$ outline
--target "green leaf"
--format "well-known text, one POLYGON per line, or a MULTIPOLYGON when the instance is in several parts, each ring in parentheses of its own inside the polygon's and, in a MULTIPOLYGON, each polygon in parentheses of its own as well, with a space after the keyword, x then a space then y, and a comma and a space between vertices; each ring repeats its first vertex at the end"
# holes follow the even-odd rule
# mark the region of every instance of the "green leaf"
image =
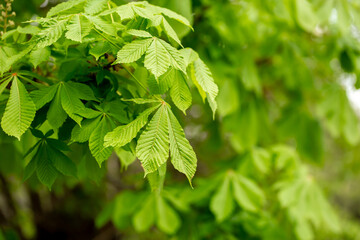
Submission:
POLYGON ((135 138, 138 133, 142 127, 144 127, 148 120, 149 115, 157 109, 158 109, 160 105, 157 105, 157 106, 150 108, 146 110, 142 113, 133 121, 126 125, 117 127, 111 132, 110 132, 106 135, 104 139, 105 143, 104 146, 107 147, 111 146, 116 147, 121 147, 128 143, 134 138, 135 138))
POLYGON ((8 85, 9 85, 10 81, 12 81, 12 77, 8 77, 8 78, 4 80, 3 78, 3 81, 0 85, 0 97, 1 95, 8 85))
POLYGON ((192 63, 199 58, 199 56, 193 49, 189 48, 185 48, 180 50, 179 51, 183 57, 185 62, 185 66, 187 67, 192 63))
POLYGON ((136 40, 130 43, 125 45, 117 54, 117 58, 116 63, 129 63, 137 61, 145 52, 146 50, 153 40, 151 39, 145 39, 143 40, 136 40))
POLYGON ((159 79, 155 79, 155 77, 154 75, 150 75, 150 77, 148 79, 148 85, 149 89, 152 94, 163 94, 167 92, 172 85, 173 81, 175 77, 175 69, 171 67, 166 73, 159 77, 159 79))
POLYGON ((93 15, 94 14, 96 14, 100 12, 107 7, 108 0, 87 0, 84 10, 85 10, 85 13, 93 15))
POLYGON ((132 164, 136 159, 136 156, 130 151, 125 150, 122 148, 114 148, 115 152, 119 159, 121 163, 121 169, 122 169, 126 170, 128 166, 132 164))
POLYGON ((170 90, 170 95, 172 100, 176 106, 186 114, 186 110, 191 106, 192 100, 192 96, 189 88, 186 81, 186 76, 181 72, 177 70, 174 75, 172 86, 170 90))
POLYGON ((184 17, 180 15, 175 12, 168 9, 152 5, 153 8, 157 11, 168 17, 177 21, 191 28, 193 28, 192 27, 188 20, 184 17))
POLYGON ((50 189, 51 189, 51 187, 55 181, 59 173, 56 169, 52 164, 51 160, 47 157, 47 147, 43 146, 39 148, 39 152, 37 160, 37 165, 36 170, 37 176, 40 182, 45 185, 50 189))
POLYGON ((97 60, 106 53, 109 53, 107 52, 111 51, 111 46, 109 42, 106 41, 96 42, 95 44, 89 51, 90 54, 94 56, 96 60, 97 60))
POLYGON ((175 67, 174 68, 179 70, 186 74, 186 69, 185 62, 181 53, 175 48, 168 43, 163 40, 159 39, 159 41, 166 50, 167 54, 168 54, 171 66, 175 67))
POLYGON ((231 187, 230 183, 230 176, 227 174, 224 179, 220 187, 210 201, 210 210, 214 213, 217 222, 221 222, 230 216, 234 208, 234 205, 230 187, 231 187))
POLYGON ((201 59, 198 59, 193 62, 194 66, 195 76, 191 79, 195 82, 202 88, 205 93, 206 91, 207 98, 209 102, 209 104, 213 112, 214 116, 217 108, 217 104, 215 99, 218 93, 218 87, 215 83, 211 73, 209 69, 201 59))
POLYGON ((83 118, 77 114, 80 110, 84 107, 82 102, 80 100, 77 95, 77 92, 73 89, 64 84, 61 84, 59 88, 61 101, 61 105, 63 109, 67 114, 70 118, 71 118, 79 125, 80 125, 83 118))
POLYGON ((137 104, 146 104, 157 103, 161 103, 160 100, 156 99, 152 99, 138 98, 134 98, 130 99, 121 99, 122 101, 133 102, 137 104))
POLYGON ((11 87, 9 100, 8 100, 4 114, 2 118, 1 125, 5 133, 11 136, 14 136, 20 140, 21 135, 28 129, 35 116, 36 109, 34 104, 29 95, 25 87, 18 78, 14 76, 11 87))
POLYGON ((192 147, 187 139, 186 139, 184 131, 169 107, 167 107, 167 116, 169 129, 170 149, 171 161, 175 169, 182 173, 186 175, 191 185, 191 180, 194 175, 196 171, 197 164, 197 160, 196 155, 192 147))
POLYGON ((47 12, 47 17, 52 17, 56 15, 62 15, 81 12, 83 11, 84 2, 85 4, 86 0, 72 0, 65 2, 61 3, 50 9, 48 13, 47 12))
POLYGON ((55 22, 43 29, 36 35, 36 39, 35 40, 37 44, 37 48, 43 48, 51 45, 60 39, 60 38, 65 30, 65 26, 66 22, 64 21, 58 21, 60 22, 55 22))
POLYGON ((0 48, 0 75, 9 70, 13 65, 15 63, 20 60, 32 50, 33 46, 34 45, 31 45, 26 48, 20 51, 18 50, 15 51, 10 53, 11 54, 6 54, 4 50, 4 47, 0 48))
POLYGON ((54 98, 54 99, 51 103, 49 109, 47 113, 47 119, 51 126, 55 129, 56 129, 62 126, 62 125, 65 121, 67 117, 67 115, 65 111, 63 109, 61 104, 61 100, 60 89, 58 89, 62 87, 60 84, 54 98))
POLYGON ((246 210, 255 212, 259 210, 262 206, 264 202, 264 194, 260 188, 251 180, 242 176, 233 174, 235 175, 230 175, 232 176, 232 180, 234 196, 238 204, 246 210))
POLYGON ((144 62, 144 66, 157 78, 159 77, 166 72, 170 65, 170 60, 167 49, 164 46, 164 45, 160 42, 164 40, 157 39, 159 38, 154 38, 151 43, 146 52, 146 54, 144 62))
POLYGON ((146 129, 141 135, 138 142, 136 149, 137 156, 141 162, 144 169, 146 175, 157 170, 161 165, 165 163, 168 158, 169 154, 169 133, 167 120, 166 105, 162 105, 157 111, 151 120, 146 129))
POLYGON ((180 227, 181 221, 178 215, 174 210, 174 209, 167 204, 165 200, 161 196, 157 196, 156 201, 156 211, 157 215, 156 219, 156 223, 160 230, 168 234, 173 234, 177 232, 177 231, 180 227))
POLYGON ((36 110, 38 110, 51 101, 55 96, 57 92, 59 86, 60 85, 56 84, 49 87, 42 88, 31 92, 30 95, 32 99, 35 104, 36 108, 36 110))
POLYGON ((76 97, 78 97, 80 99, 89 101, 94 100, 92 101, 97 101, 96 96, 95 98, 93 90, 88 86, 88 85, 80 83, 70 81, 65 83, 68 88, 71 88, 75 93, 76 91, 76 97))
POLYGON ((132 219, 132 222, 136 231, 141 232, 147 231, 155 222, 155 213, 156 215, 155 208, 155 201, 154 194, 151 194, 143 203, 140 210, 136 213, 135 214, 132 219))
POLYGON ((101 120, 97 127, 95 128, 90 136, 89 141, 89 148, 92 154, 95 158, 99 165, 100 167, 102 163, 102 162, 106 160, 111 156, 113 149, 112 147, 104 147, 104 138, 106 134, 114 129, 114 124, 110 118, 106 116, 104 116, 101 120))
POLYGON ((65 175, 70 176, 74 176, 74 178, 77 174, 76 166, 71 159, 70 159, 63 153, 57 149, 53 147, 49 144, 47 148, 47 151, 48 157, 51 161, 54 167, 60 172, 65 175))
POLYGON ((98 117, 94 119, 86 119, 82 122, 82 126, 76 125, 73 129, 71 135, 71 140, 74 142, 78 142, 82 143, 88 141, 95 128, 97 127, 101 119, 101 117, 98 117))
POLYGON ((86 15, 86 18, 88 18, 90 22, 94 25, 94 27, 100 31, 105 33, 111 36, 117 36, 117 31, 114 24, 112 24, 102 18, 98 16, 92 16, 86 15))
POLYGON ((178 36, 174 30, 171 26, 164 17, 162 20, 162 24, 167 35, 177 43, 181 46, 182 46, 181 42, 178 36))
POLYGON ((122 5, 116 8, 116 11, 117 13, 120 17, 122 21, 126 20, 127 19, 131 19, 135 18, 135 14, 130 4, 125 4, 127 5, 122 5))
POLYGON ((68 39, 78 42, 82 42, 83 38, 87 36, 90 32, 92 28, 90 21, 82 15, 77 14, 71 17, 69 24, 66 26, 67 31, 65 35, 68 39))
POLYGON ((41 63, 48 60, 50 56, 51 52, 49 47, 45 47, 43 48, 39 48, 35 50, 30 53, 30 57, 29 60, 30 62, 35 68, 41 63))
POLYGON ((310 32, 314 31, 315 28, 319 21, 315 13, 311 4, 310 4, 308 0, 297 0, 295 1, 296 7, 296 18, 300 26, 306 30, 310 32))
POLYGON ((151 38, 153 37, 149 32, 142 30, 130 29, 126 31, 126 33, 131 35, 143 38, 151 38))

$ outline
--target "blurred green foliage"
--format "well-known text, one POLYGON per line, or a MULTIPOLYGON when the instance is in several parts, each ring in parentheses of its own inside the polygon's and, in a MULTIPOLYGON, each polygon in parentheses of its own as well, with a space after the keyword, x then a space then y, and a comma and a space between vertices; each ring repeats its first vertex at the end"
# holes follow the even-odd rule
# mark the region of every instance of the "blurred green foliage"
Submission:
MULTIPOLYGON (((202 105, 202 96, 196 92, 197 85, 191 86, 194 105, 182 119, 186 134, 198 156, 198 167, 192 190, 174 170, 168 167, 164 189, 154 193, 143 178, 140 165, 129 152, 118 152, 100 169, 83 144, 71 144, 70 159, 77 159, 78 178, 63 177, 56 181, 50 194, 34 177, 24 184, 21 180, 25 164, 23 158, 28 146, 35 144, 35 138, 28 131, 19 143, 1 132, 0 147, 1 196, 8 200, 2 207, 0 239, 16 239, 20 236, 27 239, 80 239, 122 239, 261 239, 265 240, 294 239, 304 240, 319 239, 360 239, 358 202, 360 198, 357 185, 359 178, 359 144, 360 140, 359 109, 350 101, 355 89, 344 84, 346 79, 355 79, 357 86, 360 67, 359 56, 360 2, 347 0, 198 0, 175 1, 156 0, 148 2, 169 8, 188 18, 195 31, 190 31, 174 22, 170 22, 182 40, 183 45, 195 49, 210 67, 220 91, 217 99, 218 111, 214 121, 210 107, 202 105), (57 218, 70 223, 60 227, 57 218), (119 168, 128 168, 123 173, 119 168), (74 223, 79 216, 81 221, 74 223)), ((44 16, 48 8, 39 8, 42 1, 15 0, 14 7, 17 22, 31 18, 35 14, 44 16)))

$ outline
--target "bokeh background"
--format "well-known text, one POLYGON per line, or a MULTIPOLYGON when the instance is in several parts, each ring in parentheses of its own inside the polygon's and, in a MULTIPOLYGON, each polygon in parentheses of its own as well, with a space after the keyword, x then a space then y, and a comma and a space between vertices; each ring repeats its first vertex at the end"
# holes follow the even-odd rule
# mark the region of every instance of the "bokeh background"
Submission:
MULTIPOLYGON (((194 32, 171 21, 185 46, 195 49, 209 66, 219 87, 218 112, 214 121, 210 108, 204 105, 194 86, 194 105, 182 120, 186 133, 198 156, 198 170, 194 180, 194 189, 190 188, 183 176, 170 169, 165 184, 163 197, 167 207, 165 218, 158 214, 151 220, 151 193, 138 160, 127 167, 126 161, 132 157, 123 152, 114 153, 101 170, 82 144, 72 145, 71 157, 80 159, 87 173, 79 172, 78 179, 66 177, 57 180, 51 192, 34 178, 24 183, 21 178, 23 170, 24 141, 34 141, 29 134, 20 143, 0 132, 0 239, 250 239, 279 240, 283 239, 318 240, 334 239, 345 240, 360 239, 360 99, 359 95, 360 51, 360 1, 350 0, 153 0, 149 3, 169 8, 188 18, 194 26, 194 32)), ((57 4, 57 0, 14 0, 15 23, 21 26, 26 20, 45 15, 49 8, 57 4)), ((113 1, 119 4, 127 1, 113 1)))

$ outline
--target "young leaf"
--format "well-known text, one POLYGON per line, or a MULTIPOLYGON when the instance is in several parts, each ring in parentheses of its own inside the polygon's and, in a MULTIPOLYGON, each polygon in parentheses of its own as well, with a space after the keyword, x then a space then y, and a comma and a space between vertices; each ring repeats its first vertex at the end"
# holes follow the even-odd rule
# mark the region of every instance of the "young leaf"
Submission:
POLYGON ((154 194, 151 194, 144 202, 141 206, 141 209, 136 213, 134 215, 132 219, 132 222, 136 231, 141 232, 147 231, 155 222, 155 213, 156 215, 155 208, 155 199, 154 194))
POLYGON ((161 196, 157 196, 156 201, 156 206, 157 214, 156 223, 159 228, 159 229, 168 234, 174 234, 179 228, 181 223, 180 219, 178 215, 174 210, 175 209, 171 208, 161 196))
POLYGON ((186 69, 185 62, 180 52, 175 48, 168 43, 161 39, 159 39, 159 41, 166 51, 169 57, 170 63, 174 68, 179 70, 186 74, 186 69))
POLYGON ((230 176, 227 174, 224 179, 223 182, 218 190, 215 194, 210 201, 210 210, 214 213, 217 222, 221 222, 227 218, 232 212, 234 208, 233 198, 231 193, 230 176))
POLYGON ((121 99, 122 101, 133 102, 137 104, 146 104, 157 103, 161 103, 160 101, 156 99, 152 99, 138 98, 134 98, 130 99, 121 99))
POLYGON ((55 181, 59 173, 56 169, 52 164, 50 159, 48 158, 47 153, 47 147, 43 146, 39 148, 39 154, 38 154, 36 171, 39 181, 45 185, 50 189, 51 189, 51 187, 55 181))
POLYGON ((89 54, 93 55, 95 58, 97 60, 106 53, 110 51, 111 51, 111 45, 108 43, 110 42, 103 41, 95 43, 95 45, 89 50, 89 54))
POLYGON ((117 36, 117 31, 115 27, 116 26, 112 24, 102 18, 98 16, 92 16, 86 15, 86 19, 87 17, 92 24, 93 24, 96 29, 105 33, 111 36, 117 36))
POLYGON ((126 31, 126 33, 131 35, 143 38, 151 38, 153 37, 149 32, 142 30, 130 29, 126 31))
POLYGON ((209 103, 210 106, 213 112, 214 116, 217 108, 217 104, 215 99, 218 93, 218 87, 215 83, 211 73, 209 69, 201 59, 196 59, 198 60, 194 61, 195 78, 193 78, 193 82, 194 81, 200 85, 201 87, 206 93, 209 103))
POLYGON ((74 176, 75 178, 76 174, 77 170, 76 171, 76 166, 72 161, 71 159, 70 159, 63 153, 59 150, 53 147, 49 144, 48 145, 46 150, 47 150, 48 159, 50 159, 54 167, 60 172, 65 175, 70 176, 74 176))
POLYGON ((186 110, 190 107, 192 102, 192 98, 191 93, 188 86, 186 82, 186 76, 181 72, 177 70, 176 70, 174 75, 173 82, 172 86, 170 90, 170 95, 175 105, 186 114, 186 110))
POLYGON ((175 31, 167 21, 164 17, 162 20, 162 24, 167 35, 177 43, 181 46, 182 46, 181 42, 175 31))
POLYGON ((0 85, 0 97, 1 95, 8 85, 12 80, 12 77, 8 77, 8 79, 3 80, 3 81, 0 85))
POLYGON ((181 126, 174 115, 169 107, 167 107, 167 116, 169 129, 170 149, 171 161, 175 169, 185 174, 190 182, 196 171, 197 164, 197 160, 196 155, 192 147, 188 141, 185 137, 185 134, 181 126))
POLYGON ((51 45, 57 41, 59 40, 59 39, 62 35, 65 29, 65 26, 66 22, 64 21, 58 21, 60 22, 55 22, 45 28, 39 32, 36 36, 36 40, 35 40, 37 44, 37 48, 43 48, 51 45))
POLYGON ((85 9, 84 7, 85 13, 86 13, 91 15, 96 14, 102 11, 107 6, 108 0, 88 0, 85 5, 85 9))
POLYGON ((137 61, 145 52, 146 50, 153 40, 151 39, 145 39, 143 40, 136 40, 128 44, 127 44, 118 52, 117 57, 116 63, 129 63, 137 61))
POLYGON ((71 135, 71 140, 75 142, 79 142, 82 143, 88 141, 95 128, 97 127, 101 119, 101 117, 98 117, 94 119, 86 119, 82 122, 82 126, 76 125, 73 129, 71 135))
POLYGON ((104 147, 104 138, 107 133, 113 130, 114 126, 114 124, 110 118, 106 116, 104 116, 96 128, 95 128, 90 136, 89 143, 89 148, 92 154, 95 158, 99 165, 100 167, 102 163, 102 162, 108 159, 112 153, 113 149, 112 147, 104 147))
POLYGON ((63 87, 60 85, 55 95, 54 99, 51 103, 49 109, 47 113, 47 119, 51 126, 55 129, 56 129, 62 126, 62 125, 65 121, 67 117, 67 115, 66 113, 63 109, 61 103, 61 97, 59 88, 63 87))
POLYGON ((84 2, 85 4, 86 0, 72 0, 65 2, 61 3, 50 9, 48 13, 47 12, 47 17, 52 17, 56 15, 60 15, 67 14, 82 12, 83 10, 84 2))
POLYGON ((50 56, 51 52, 49 47, 45 47, 43 48, 39 48, 35 50, 30 53, 30 57, 29 59, 31 63, 32 63, 35 68, 41 63, 48 60, 50 56))
POLYGON ((30 95, 32 99, 35 104, 36 108, 36 110, 38 110, 44 106, 46 104, 52 100, 55 96, 57 92, 59 84, 55 84, 55 85, 37 90, 31 92, 30 95))
POLYGON ((13 79, 11 88, 10 92, 10 96, 6 106, 5 112, 2 119, 1 123, 2 129, 3 127, 4 132, 11 136, 14 136, 20 140, 21 135, 28 129, 35 116, 36 109, 34 104, 29 95, 25 87, 18 78, 16 75, 13 79))
POLYGON ((157 106, 150 108, 146 110, 142 113, 133 121, 126 125, 117 127, 113 131, 108 133, 105 137, 104 139, 105 143, 104 146, 107 147, 111 146, 114 147, 121 147, 128 143, 134 138, 135 138, 138 133, 143 126, 148 122, 148 118, 150 114, 160 107, 160 105, 157 105, 157 106))
POLYGON ((137 156, 140 160, 144 169, 146 175, 157 170, 161 165, 165 163, 169 155, 169 133, 167 120, 166 105, 162 105, 157 111, 151 120, 146 129, 141 135, 138 142, 136 149, 137 156))
POLYGON ((252 181, 251 180, 239 175, 239 176, 234 174, 233 176, 232 174, 232 182, 233 186, 234 196, 239 205, 245 209, 249 211, 253 211, 254 212, 260 209, 261 208, 264 201, 264 194, 260 188, 252 181))
POLYGON ((89 20, 83 16, 79 14, 73 15, 69 23, 66 27, 67 31, 65 35, 68 39, 78 42, 82 42, 83 38, 87 36, 90 32, 92 28, 91 29, 91 24, 89 20))
POLYGON ((167 49, 163 46, 165 45, 161 43, 163 40, 157 38, 153 38, 151 45, 148 48, 146 54, 144 62, 144 66, 157 78, 159 77, 166 72, 170 65, 170 60, 169 55, 167 49))

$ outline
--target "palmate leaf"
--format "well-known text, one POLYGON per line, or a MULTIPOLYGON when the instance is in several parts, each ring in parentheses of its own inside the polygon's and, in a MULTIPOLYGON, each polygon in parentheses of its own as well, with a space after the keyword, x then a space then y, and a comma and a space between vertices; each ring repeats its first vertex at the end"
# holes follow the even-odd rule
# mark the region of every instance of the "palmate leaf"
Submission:
POLYGON ((108 133, 105 137, 105 144, 103 144, 107 147, 109 146, 116 147, 121 147, 125 145, 130 142, 133 138, 135 138, 138 133, 142 127, 144 127, 147 122, 148 122, 148 118, 150 114, 160 107, 160 105, 157 105, 157 106, 150 108, 146 110, 142 113, 133 121, 126 125, 115 128, 114 131, 108 133))
POLYGON ((118 52, 117 57, 116 63, 129 63, 137 61, 146 51, 148 47, 151 43, 153 39, 146 39, 142 40, 136 40, 126 45, 118 52))
POLYGON ((72 16, 69 23, 66 27, 67 31, 65 35, 68 39, 79 42, 82 42, 83 38, 89 34, 92 28, 92 26, 89 20, 83 16, 79 14, 75 14, 77 15, 72 16))
POLYGON ((36 108, 25 87, 18 78, 19 77, 14 76, 10 92, 10 96, 6 106, 5 112, 1 121, 1 125, 5 133, 9 135, 14 136, 20 140, 21 135, 28 129, 35 116, 36 108))
POLYGON ((90 136, 89 141, 89 148, 92 154, 95 158, 99 165, 100 167, 102 163, 102 162, 108 159, 112 153, 113 149, 112 147, 105 147, 104 144, 104 138, 106 134, 114 129, 114 124, 112 120, 107 116, 104 116, 101 120, 96 128, 95 128, 90 136))
POLYGON ((146 175, 157 170, 161 165, 165 163, 169 155, 169 131, 167 121, 167 108, 164 103, 157 111, 151 120, 146 129, 141 135, 138 142, 136 149, 136 155, 140 160, 144 169, 146 175))
POLYGON ((144 66, 157 78, 164 74, 170 66, 170 61, 171 61, 169 56, 168 51, 161 42, 164 41, 157 38, 154 38, 150 46, 148 47, 146 55, 144 61, 144 66))
POLYGON ((196 171, 197 164, 197 160, 196 155, 192 147, 188 141, 185 137, 185 134, 181 126, 174 115, 169 107, 167 107, 167 117, 169 129, 170 149, 171 161, 175 169, 176 169, 180 172, 185 174, 190 182, 196 171))
POLYGON ((186 110, 190 107, 192 102, 192 98, 191 93, 188 86, 186 82, 186 76, 181 72, 177 70, 176 70, 174 74, 174 76, 172 86, 170 90, 170 95, 175 105, 186 114, 186 110))

